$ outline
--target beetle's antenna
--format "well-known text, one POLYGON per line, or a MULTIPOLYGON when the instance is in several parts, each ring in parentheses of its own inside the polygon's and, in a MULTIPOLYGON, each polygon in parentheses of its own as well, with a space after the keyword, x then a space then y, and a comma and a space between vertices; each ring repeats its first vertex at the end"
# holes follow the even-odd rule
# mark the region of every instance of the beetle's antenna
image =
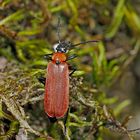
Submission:
POLYGON ((57 32, 59 43, 61 43, 60 36, 60 24, 61 26, 60 21, 60 17, 58 17, 58 21, 57 28, 57 32))
POLYGON ((73 47, 76 46, 83 44, 89 43, 96 42, 96 43, 100 41, 97 40, 90 40, 92 41, 88 41, 82 42, 72 45, 73 47))

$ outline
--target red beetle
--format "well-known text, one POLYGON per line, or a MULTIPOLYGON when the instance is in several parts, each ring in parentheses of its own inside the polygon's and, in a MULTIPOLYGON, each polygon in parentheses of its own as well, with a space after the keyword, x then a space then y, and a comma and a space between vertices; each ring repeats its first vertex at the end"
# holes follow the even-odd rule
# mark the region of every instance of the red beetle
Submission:
POLYGON ((46 80, 41 78, 39 80, 43 83, 45 84, 45 89, 44 104, 44 108, 46 113, 50 119, 55 118, 55 119, 64 117, 64 116, 68 110, 69 104, 69 75, 72 75, 76 69, 68 64, 67 61, 76 57, 76 55, 67 56, 66 53, 74 47, 79 45, 91 42, 98 42, 96 41, 89 41, 83 42, 73 45, 72 43, 64 41, 61 42, 60 39, 59 32, 58 30, 59 43, 55 45, 54 46, 54 51, 56 51, 52 54, 48 54, 47 53, 46 58, 49 58, 51 60, 48 64, 47 69, 47 76, 46 80), (70 70, 71 68, 72 72, 70 73, 69 69, 70 70), (49 56, 52 55, 51 57, 49 56))
MULTIPOLYGON (((59 44, 54 45, 54 51, 55 51, 52 55, 51 60, 52 61, 48 63, 47 70, 47 76, 45 84, 45 89, 44 106, 45 112, 46 112, 49 118, 63 118, 66 113, 68 109, 69 105, 69 75, 72 75, 76 69, 68 64, 67 61, 76 57, 76 55, 72 55, 68 57, 67 57, 66 53, 75 46, 91 42, 98 42, 96 41, 89 41, 83 42, 73 45, 69 42, 64 42, 66 41, 60 42, 59 40, 59 44), (71 68, 72 72, 70 73, 69 71, 71 68)), ((45 56, 48 58, 48 55, 45 56)))
POLYGON ((65 53, 68 51, 69 44, 62 42, 55 46, 54 48, 56 52, 52 55, 52 61, 50 62, 49 63, 47 67, 47 77, 45 87, 45 92, 44 105, 45 111, 49 117, 55 118, 59 118, 64 117, 64 116, 68 109, 69 101, 69 67, 66 61, 68 60, 68 59, 65 53))

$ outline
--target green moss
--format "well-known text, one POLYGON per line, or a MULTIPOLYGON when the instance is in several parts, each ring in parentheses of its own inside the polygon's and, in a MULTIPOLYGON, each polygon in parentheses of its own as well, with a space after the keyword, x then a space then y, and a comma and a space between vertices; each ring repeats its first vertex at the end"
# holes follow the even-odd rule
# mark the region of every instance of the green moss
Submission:
MULTIPOLYGON (((0 57, 0 121, 3 131, 0 135, 1 139, 13 137, 18 134, 18 131, 21 127, 27 133, 27 137, 31 139, 41 140, 49 138, 60 139, 77 139, 86 140, 91 139, 102 140, 106 137, 110 140, 112 127, 115 132, 121 131, 125 134, 132 140, 131 133, 128 131, 126 126, 122 126, 118 119, 123 114, 123 110, 130 104, 130 100, 120 101, 118 95, 114 96, 108 93, 110 89, 127 66, 129 66, 137 55, 140 47, 139 34, 140 29, 139 24, 140 17, 135 8, 130 1, 120 0, 115 2, 106 0, 102 1, 93 0, 81 1, 68 0, 64 1, 57 0, 55 1, 48 0, 50 1, 41 0, 40 2, 27 0, 23 1, 15 1, 7 0, 1 2, 0 33, 0 56, 5 57, 7 63, 1 67, 2 61, 0 57), (61 18, 61 24, 60 35, 62 40, 70 41, 75 44, 76 43, 87 40, 99 40, 99 43, 90 43, 75 47, 70 53, 78 54, 79 57, 68 63, 73 63, 77 66, 78 70, 70 79, 70 112, 66 123, 67 129, 65 133, 63 120, 59 120, 56 124, 50 124, 47 118, 44 114, 43 101, 44 86, 38 82, 37 78, 40 76, 46 76, 46 69, 48 61, 43 58, 44 54, 49 54, 53 52, 52 45, 58 42, 57 31, 57 22, 59 15, 61 18), (4 119, 8 120, 11 123, 5 123, 4 119), (9 130, 4 130, 5 126, 8 126, 9 130)), ((119 136, 114 136, 117 140, 119 136)))

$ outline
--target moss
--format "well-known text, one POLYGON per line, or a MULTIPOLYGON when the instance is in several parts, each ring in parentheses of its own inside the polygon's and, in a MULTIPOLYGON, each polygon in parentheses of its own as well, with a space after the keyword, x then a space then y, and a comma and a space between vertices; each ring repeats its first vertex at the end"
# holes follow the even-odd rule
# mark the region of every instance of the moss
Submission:
MULTIPOLYGON (((101 140, 105 138, 110 139, 112 131, 125 134, 132 140, 131 132, 127 128, 126 126, 129 119, 125 119, 125 115, 119 122, 119 117, 123 114, 123 110, 130 104, 130 100, 128 99, 120 101, 118 96, 113 97, 108 94, 110 88, 122 74, 125 69, 131 64, 138 53, 140 45, 139 36, 139 26, 138 22, 140 18, 133 5, 131 6, 131 2, 123 0, 113 1, 103 0, 105 1, 89 0, 73 1, 69 0, 63 1, 58 0, 54 1, 50 1, 40 0, 40 2, 27 0, 23 1, 16 1, 6 0, 1 2, 0 31, 0 57, 0 88, 0 124, 2 127, 2 133, 0 133, 0 138, 17 137, 14 135, 20 135, 19 133, 21 129, 26 132, 25 136, 34 139, 77 139, 94 139, 101 140), (61 22, 60 35, 62 40, 69 40, 73 43, 78 43, 87 40, 99 40, 99 43, 91 43, 75 47, 70 53, 78 54, 79 57, 72 61, 77 67, 79 71, 74 76, 70 78, 70 110, 67 122, 66 123, 67 129, 65 133, 63 120, 60 119, 56 124, 50 124, 43 112, 43 100, 44 86, 36 79, 41 75, 46 77, 46 69, 48 62, 42 58, 44 55, 53 52, 52 45, 58 42, 57 33, 57 23, 58 17, 61 17, 61 22), (8 124, 4 119, 9 120, 8 124), (7 125, 9 129, 5 129, 7 125)), ((116 136, 114 135, 112 139, 117 139, 120 135, 116 136)))

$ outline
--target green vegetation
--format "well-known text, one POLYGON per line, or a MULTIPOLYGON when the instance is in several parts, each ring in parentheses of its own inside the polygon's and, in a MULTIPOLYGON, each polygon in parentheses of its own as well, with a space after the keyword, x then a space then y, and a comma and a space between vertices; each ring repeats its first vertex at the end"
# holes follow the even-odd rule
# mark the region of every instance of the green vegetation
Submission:
POLYGON ((106 0, 63 0, 47 1, 43 0, 37 1, 23 0, 5 0, 0 2, 0 140, 4 140, 9 138, 13 138, 22 136, 26 138, 38 140, 52 139, 57 140, 65 139, 68 140, 89 140, 124 139, 124 137, 128 137, 127 139, 133 140, 133 134, 127 127, 127 123, 131 118, 130 114, 124 113, 131 103, 131 99, 120 100, 118 95, 112 95, 109 89, 115 84, 117 84, 118 79, 133 61, 139 52, 140 44, 140 18, 136 10, 137 0, 133 2, 129 0, 116 0, 112 1, 106 0), (44 86, 36 79, 40 76, 46 76, 46 69, 48 62, 42 57, 46 54, 53 52, 52 45, 58 42, 57 31, 57 23, 58 17, 61 17, 61 26, 60 33, 62 40, 70 41, 73 43, 77 43, 88 40, 99 40, 99 43, 91 43, 75 47, 69 54, 76 53, 79 57, 69 62, 70 63, 74 63, 79 70, 70 78, 70 111, 68 115, 68 119, 66 125, 68 127, 65 135, 63 119, 58 120, 58 123, 50 124, 44 112, 43 105, 44 86))

